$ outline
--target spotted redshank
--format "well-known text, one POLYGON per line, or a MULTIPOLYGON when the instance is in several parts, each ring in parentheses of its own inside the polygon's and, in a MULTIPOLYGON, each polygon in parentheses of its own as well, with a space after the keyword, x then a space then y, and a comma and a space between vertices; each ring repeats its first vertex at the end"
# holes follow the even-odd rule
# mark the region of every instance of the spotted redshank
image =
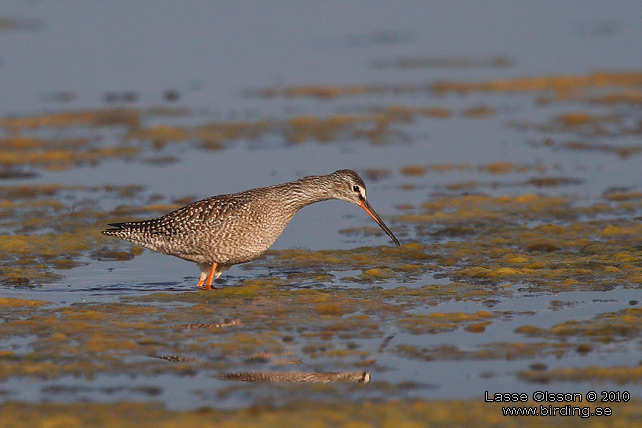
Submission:
POLYGON ((250 261, 260 256, 272 245, 292 218, 301 208, 316 202, 332 199, 338 199, 353 203, 364 209, 390 237, 395 244, 400 245, 398 240, 367 201, 365 183, 353 170, 340 170, 325 176, 310 176, 282 184, 244 191, 239 193, 215 196, 192 203, 155 219, 131 222, 111 223, 112 228, 104 230, 102 234, 115 236, 160 253, 171 255, 197 263, 202 271, 197 287, 210 290, 214 278, 218 278, 223 271, 233 265, 250 261))

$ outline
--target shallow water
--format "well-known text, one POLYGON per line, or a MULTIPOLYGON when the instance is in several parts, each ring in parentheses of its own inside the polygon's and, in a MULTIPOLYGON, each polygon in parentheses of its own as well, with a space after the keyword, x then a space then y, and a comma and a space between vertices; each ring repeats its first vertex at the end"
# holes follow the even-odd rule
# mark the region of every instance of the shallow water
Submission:
POLYGON ((155 401, 173 410, 291 403, 296 400, 355 401, 378 398, 481 399, 484 391, 509 391, 618 389, 642 397, 638 364, 642 194, 639 170, 642 67, 637 3, 572 2, 561 5, 487 3, 414 5, 277 5, 207 4, 140 3, 126 10, 119 3, 4 3, 0 15, 13 24, 0 31, 1 144, 3 171, 3 286, 5 334, 0 339, 0 401, 155 401), (405 246, 397 251, 362 211, 341 201, 324 202, 301 210, 264 258, 226 271, 211 294, 195 291, 198 268, 184 261, 138 249, 97 234, 106 222, 159 215, 192 200, 339 170, 351 167, 367 179, 369 200, 405 246), (370 384, 289 385, 255 384, 220 379, 221 374, 253 371, 370 372, 370 384), (240 325, 175 333, 175 325, 228 322, 239 318, 240 325), (38 307, 11 299, 51 302, 38 307), (278 365, 273 359, 299 360, 297 364, 278 365))

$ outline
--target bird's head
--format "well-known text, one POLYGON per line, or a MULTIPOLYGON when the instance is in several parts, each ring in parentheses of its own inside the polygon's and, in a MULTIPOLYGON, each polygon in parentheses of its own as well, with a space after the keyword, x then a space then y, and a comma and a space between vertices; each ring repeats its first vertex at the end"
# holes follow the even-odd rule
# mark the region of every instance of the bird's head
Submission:
POLYGON ((361 177, 355 172, 351 170, 339 170, 329 175, 334 185, 334 197, 357 205, 364 209, 390 237, 396 245, 400 245, 398 240, 370 205, 367 200, 365 183, 361 177))

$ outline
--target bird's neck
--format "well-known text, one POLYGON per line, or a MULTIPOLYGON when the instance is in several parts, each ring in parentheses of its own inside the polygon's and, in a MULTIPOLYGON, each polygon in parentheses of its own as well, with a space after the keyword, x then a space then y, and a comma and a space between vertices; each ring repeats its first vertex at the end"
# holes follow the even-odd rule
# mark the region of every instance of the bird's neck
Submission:
POLYGON ((295 212, 304 207, 310 204, 334 198, 333 197, 333 183, 325 176, 309 176, 283 185, 288 189, 290 205, 295 212))

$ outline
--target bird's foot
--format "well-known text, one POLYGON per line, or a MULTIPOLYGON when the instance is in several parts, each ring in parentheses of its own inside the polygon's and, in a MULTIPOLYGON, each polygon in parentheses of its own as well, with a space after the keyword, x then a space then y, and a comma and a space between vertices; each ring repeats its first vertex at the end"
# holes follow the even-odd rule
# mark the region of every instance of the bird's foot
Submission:
POLYGON ((197 284, 197 287, 204 290, 215 290, 219 288, 211 285, 205 285, 197 284))
POLYGON ((209 274, 206 274, 207 271, 205 270, 206 264, 205 266, 201 265, 202 272, 199 280, 196 287, 207 290, 216 289, 216 287, 212 287, 212 282, 214 278, 220 276, 220 272, 216 272, 217 263, 213 263, 209 269, 209 274))
POLYGON ((215 290, 219 288, 220 287, 216 287, 211 284, 207 284, 206 281, 200 281, 197 283, 197 287, 204 290, 215 290))
POLYGON ((203 278, 201 278, 197 284, 197 287, 201 289, 210 289, 211 287, 212 286, 207 287, 209 286, 205 285, 205 279, 203 278))

